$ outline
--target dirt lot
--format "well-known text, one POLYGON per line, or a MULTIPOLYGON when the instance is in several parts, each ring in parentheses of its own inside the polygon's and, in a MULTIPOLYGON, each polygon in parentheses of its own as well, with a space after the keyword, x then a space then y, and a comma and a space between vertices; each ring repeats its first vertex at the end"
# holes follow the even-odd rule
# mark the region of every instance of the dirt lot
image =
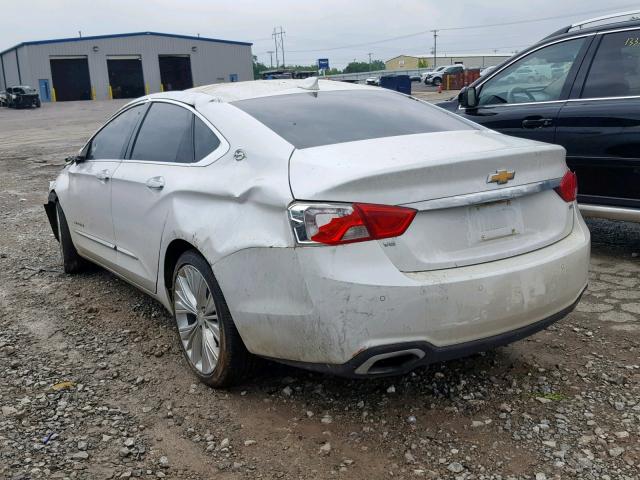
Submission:
POLYGON ((40 110, 0 110, 0 475, 0 479, 115 478, 237 479, 244 478, 326 479, 430 478, 453 479, 640 479, 640 225, 590 221, 594 242, 590 288, 575 312, 548 330, 519 343, 464 360, 435 365, 403 377, 370 381, 343 380, 270 364, 242 387, 217 392, 196 383, 179 351, 171 320, 161 306, 102 269, 74 277, 61 274, 57 247, 42 208, 48 185, 62 166, 62 158, 75 152, 87 137, 122 103, 114 101, 45 105, 40 110))

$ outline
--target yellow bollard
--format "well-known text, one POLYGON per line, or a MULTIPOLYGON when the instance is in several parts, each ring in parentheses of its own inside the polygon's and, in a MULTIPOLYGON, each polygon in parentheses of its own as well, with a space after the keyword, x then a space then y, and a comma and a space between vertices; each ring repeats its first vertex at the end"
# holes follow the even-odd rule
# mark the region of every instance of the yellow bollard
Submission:
POLYGON ((162 82, 160 85, 160 91, 163 92, 164 92, 164 87, 162 82))
POLYGON ((145 82, 145 95, 148 95, 149 93, 148 83, 147 85, 145 82))
POLYGON ((95 89, 92 85, 91 90, 91 92, 92 100, 96 101, 96 94, 95 89))
POLYGON ((52 102, 56 102, 57 101, 56 96, 55 88, 52 87, 51 90, 51 98, 52 102))
POLYGON ((108 95, 110 100, 114 99, 113 98, 113 94, 111 85, 109 85, 108 88, 108 95))

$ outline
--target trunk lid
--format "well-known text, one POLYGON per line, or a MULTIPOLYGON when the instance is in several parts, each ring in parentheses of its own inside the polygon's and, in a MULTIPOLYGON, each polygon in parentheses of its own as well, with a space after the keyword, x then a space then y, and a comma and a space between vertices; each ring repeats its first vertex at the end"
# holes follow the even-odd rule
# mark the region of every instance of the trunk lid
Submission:
POLYGON ((409 228, 401 237, 379 241, 388 256, 401 271, 421 271, 476 264, 525 253, 556 242, 569 234, 573 226, 573 204, 566 204, 551 188, 500 201, 456 204, 445 208, 426 207, 428 201, 530 185, 562 177, 567 170, 564 148, 507 136, 485 129, 476 131, 452 131, 400 136, 322 146, 294 151, 290 161, 290 182, 294 198, 301 200, 331 202, 358 202, 409 206, 419 211, 409 228), (501 170, 515 173, 515 178, 502 185, 487 182, 489 176, 501 170))

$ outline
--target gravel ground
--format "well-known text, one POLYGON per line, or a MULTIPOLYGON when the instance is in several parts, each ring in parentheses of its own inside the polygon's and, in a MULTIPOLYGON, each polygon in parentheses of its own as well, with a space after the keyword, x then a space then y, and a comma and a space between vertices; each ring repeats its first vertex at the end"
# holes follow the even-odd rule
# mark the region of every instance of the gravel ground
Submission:
POLYGON ((100 268, 75 277, 62 274, 55 243, 42 208, 48 183, 61 168, 63 158, 75 151, 121 102, 48 103, 38 110, 0 110, 0 479, 87 479, 120 478, 231 479, 418 478, 441 479, 640 479, 640 225, 599 221, 590 222, 594 241, 590 287, 576 311, 549 329, 514 345, 469 358, 431 366, 402 377, 365 381, 344 380, 267 363, 245 386, 219 392, 197 384, 181 355, 171 320, 160 305, 100 268))

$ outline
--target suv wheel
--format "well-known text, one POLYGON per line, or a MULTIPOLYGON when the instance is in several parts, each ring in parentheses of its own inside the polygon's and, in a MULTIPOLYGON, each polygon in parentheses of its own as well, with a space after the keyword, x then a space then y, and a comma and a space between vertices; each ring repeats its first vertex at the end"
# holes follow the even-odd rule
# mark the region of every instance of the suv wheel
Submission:
POLYGON ((438 78, 438 77, 434 79, 433 80, 432 84, 435 86, 440 86, 442 82, 441 78, 438 78))
POLYGON ((235 326, 220 288, 207 261, 196 250, 190 250, 181 255, 174 269, 172 291, 174 314, 180 342, 185 357, 196 376, 204 383, 212 387, 225 387, 236 383, 245 377, 253 367, 254 358, 247 350, 235 326))

